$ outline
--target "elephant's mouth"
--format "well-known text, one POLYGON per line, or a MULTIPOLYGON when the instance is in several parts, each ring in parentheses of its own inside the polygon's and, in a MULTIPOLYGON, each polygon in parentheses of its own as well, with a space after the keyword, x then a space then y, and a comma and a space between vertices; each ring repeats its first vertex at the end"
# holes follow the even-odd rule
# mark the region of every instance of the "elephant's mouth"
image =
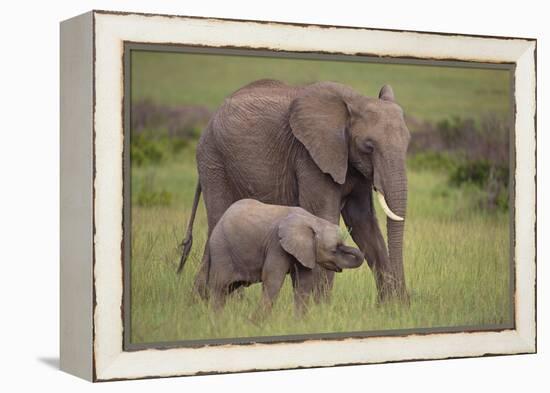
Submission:
POLYGON ((328 270, 333 271, 338 273, 342 272, 342 268, 341 268, 334 264, 330 262, 320 262, 319 265, 328 270))

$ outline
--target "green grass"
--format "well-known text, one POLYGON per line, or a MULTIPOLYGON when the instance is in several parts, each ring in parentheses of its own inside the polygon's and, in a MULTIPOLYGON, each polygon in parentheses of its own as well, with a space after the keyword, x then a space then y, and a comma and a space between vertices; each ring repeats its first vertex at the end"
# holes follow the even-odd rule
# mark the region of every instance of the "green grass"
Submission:
MULTIPOLYGON (((437 327, 510 323, 509 270, 508 258, 509 242, 508 217, 506 213, 485 213, 476 206, 477 188, 449 188, 444 175, 428 171, 409 171, 409 201, 404 253, 407 284, 411 295, 410 308, 395 304, 377 305, 375 284, 371 272, 366 264, 359 269, 337 274, 330 304, 314 305, 304 319, 295 317, 289 276, 271 316, 258 326, 248 319, 259 303, 261 286, 257 284, 245 289, 243 295, 230 300, 223 313, 214 313, 206 303, 194 299, 192 292, 193 280, 201 258, 206 235, 206 218, 202 202, 196 218, 192 253, 181 275, 175 274, 180 255, 177 246, 181 242, 190 211, 196 177, 192 146, 179 154, 176 159, 152 168, 132 168, 132 187, 139 188, 153 170, 157 187, 173 192, 174 200, 170 206, 132 209, 132 244, 131 277, 132 287, 131 330, 133 343, 256 336, 437 327)), ((379 212, 380 223, 386 222, 379 212)))
MULTIPOLYGON (((445 172, 409 167, 409 200, 404 249, 406 280, 411 296, 410 308, 399 304, 376 305, 376 290, 372 274, 367 265, 337 275, 329 304, 313 305, 304 319, 295 317, 290 283, 287 279, 271 316, 261 324, 253 324, 248 317, 258 306, 261 286, 257 284, 244 290, 242 296, 231 299, 222 313, 215 313, 203 302, 195 300, 192 294, 192 284, 200 262, 206 238, 205 210, 202 201, 195 222, 193 249, 182 274, 176 274, 180 253, 178 247, 183 237, 189 216, 197 178, 193 143, 178 153, 172 153, 158 163, 132 167, 131 286, 131 342, 136 343, 256 336, 478 325, 510 324, 509 216, 506 212, 487 213, 478 207, 483 193, 473 186, 450 187, 445 172), (140 202, 140 194, 142 199, 159 202, 148 205, 140 202)), ((351 85, 367 95, 374 96, 383 84, 390 83, 406 112, 422 120, 436 121, 454 116, 478 119, 489 111, 505 117, 509 112, 509 72, 456 68, 272 59, 143 52, 134 52, 132 60, 132 100, 151 99, 155 104, 173 105, 194 104, 216 108, 225 96, 250 81, 268 77, 295 83, 305 83, 320 80, 334 80, 351 85)), ((378 211, 379 219, 385 233, 385 219, 378 211)))
POLYGON ((384 84, 392 84, 397 99, 406 113, 425 120, 436 121, 456 116, 476 119, 490 111, 504 117, 509 115, 510 71, 465 68, 378 64, 358 62, 326 61, 230 56, 147 52, 133 52, 132 63, 132 100, 149 99, 159 104, 172 105, 192 104, 204 105, 213 109, 220 105, 226 96, 249 82, 263 78, 279 79, 291 84, 301 84, 324 80, 330 80, 348 84, 368 96, 377 96, 380 89, 384 84))

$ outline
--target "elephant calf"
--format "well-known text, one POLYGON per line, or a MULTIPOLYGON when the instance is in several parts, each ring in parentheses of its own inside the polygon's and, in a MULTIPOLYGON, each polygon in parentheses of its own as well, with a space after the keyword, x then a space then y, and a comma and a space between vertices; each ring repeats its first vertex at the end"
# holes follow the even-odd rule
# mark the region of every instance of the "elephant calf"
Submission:
POLYGON ((294 207, 265 204, 252 199, 242 199, 229 207, 214 228, 209 241, 209 259, 206 287, 216 308, 223 307, 226 296, 239 287, 262 281, 263 287, 260 311, 268 314, 282 286, 287 273, 291 274, 295 295, 295 304, 299 311, 303 313, 306 300, 314 288, 313 268, 317 264, 326 269, 340 273, 345 268, 358 268, 362 263, 365 257, 358 249, 346 246, 338 226, 315 216, 300 207, 294 207))

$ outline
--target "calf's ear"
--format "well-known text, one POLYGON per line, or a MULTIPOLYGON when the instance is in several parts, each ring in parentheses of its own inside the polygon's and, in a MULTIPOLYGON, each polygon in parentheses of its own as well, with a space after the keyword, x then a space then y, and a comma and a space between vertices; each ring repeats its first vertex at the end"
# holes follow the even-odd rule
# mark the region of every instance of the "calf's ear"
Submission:
POLYGON ((295 257, 301 265, 309 269, 313 269, 316 261, 315 238, 315 234, 310 225, 308 217, 295 213, 291 213, 279 222, 278 232, 280 243, 284 250, 295 257))

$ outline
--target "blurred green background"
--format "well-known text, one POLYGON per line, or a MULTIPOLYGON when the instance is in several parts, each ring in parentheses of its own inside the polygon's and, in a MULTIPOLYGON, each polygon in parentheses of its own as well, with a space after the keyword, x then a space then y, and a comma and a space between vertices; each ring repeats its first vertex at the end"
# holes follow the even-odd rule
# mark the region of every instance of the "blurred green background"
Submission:
MULTIPOLYGON (((218 338, 433 327, 511 324, 509 249, 509 138, 511 115, 510 71, 504 70, 336 61, 132 51, 131 64, 131 342, 142 343, 218 338), (208 304, 196 300, 192 295, 192 285, 203 251, 207 228, 202 200, 195 223, 193 249, 183 273, 176 275, 182 240, 189 216, 197 178, 195 155, 196 142, 210 116, 227 95, 248 83, 261 78, 278 79, 290 84, 303 84, 328 80, 344 83, 369 96, 376 96, 382 84, 391 84, 413 136, 408 157, 409 197, 404 255, 407 284, 411 294, 411 305, 391 304, 377 305, 375 284, 368 266, 337 275, 329 304, 313 305, 305 318, 296 318, 293 312, 292 291, 288 278, 270 318, 260 324, 251 323, 249 316, 259 303, 260 285, 254 285, 229 302, 223 313, 213 313, 208 304)), ((385 229, 383 213, 378 212, 381 225, 385 229)))
POLYGON ((438 121, 457 116, 465 118, 479 118, 490 111, 504 117, 509 115, 510 71, 448 67, 424 66, 317 60, 304 60, 257 57, 182 54, 151 52, 134 52, 132 66, 132 101, 150 100, 160 105, 203 105, 212 110, 220 104, 226 96, 249 82, 265 78, 278 79, 290 84, 303 84, 329 80, 349 85, 367 96, 376 96, 384 84, 392 85, 397 98, 406 113, 423 120, 438 121))

